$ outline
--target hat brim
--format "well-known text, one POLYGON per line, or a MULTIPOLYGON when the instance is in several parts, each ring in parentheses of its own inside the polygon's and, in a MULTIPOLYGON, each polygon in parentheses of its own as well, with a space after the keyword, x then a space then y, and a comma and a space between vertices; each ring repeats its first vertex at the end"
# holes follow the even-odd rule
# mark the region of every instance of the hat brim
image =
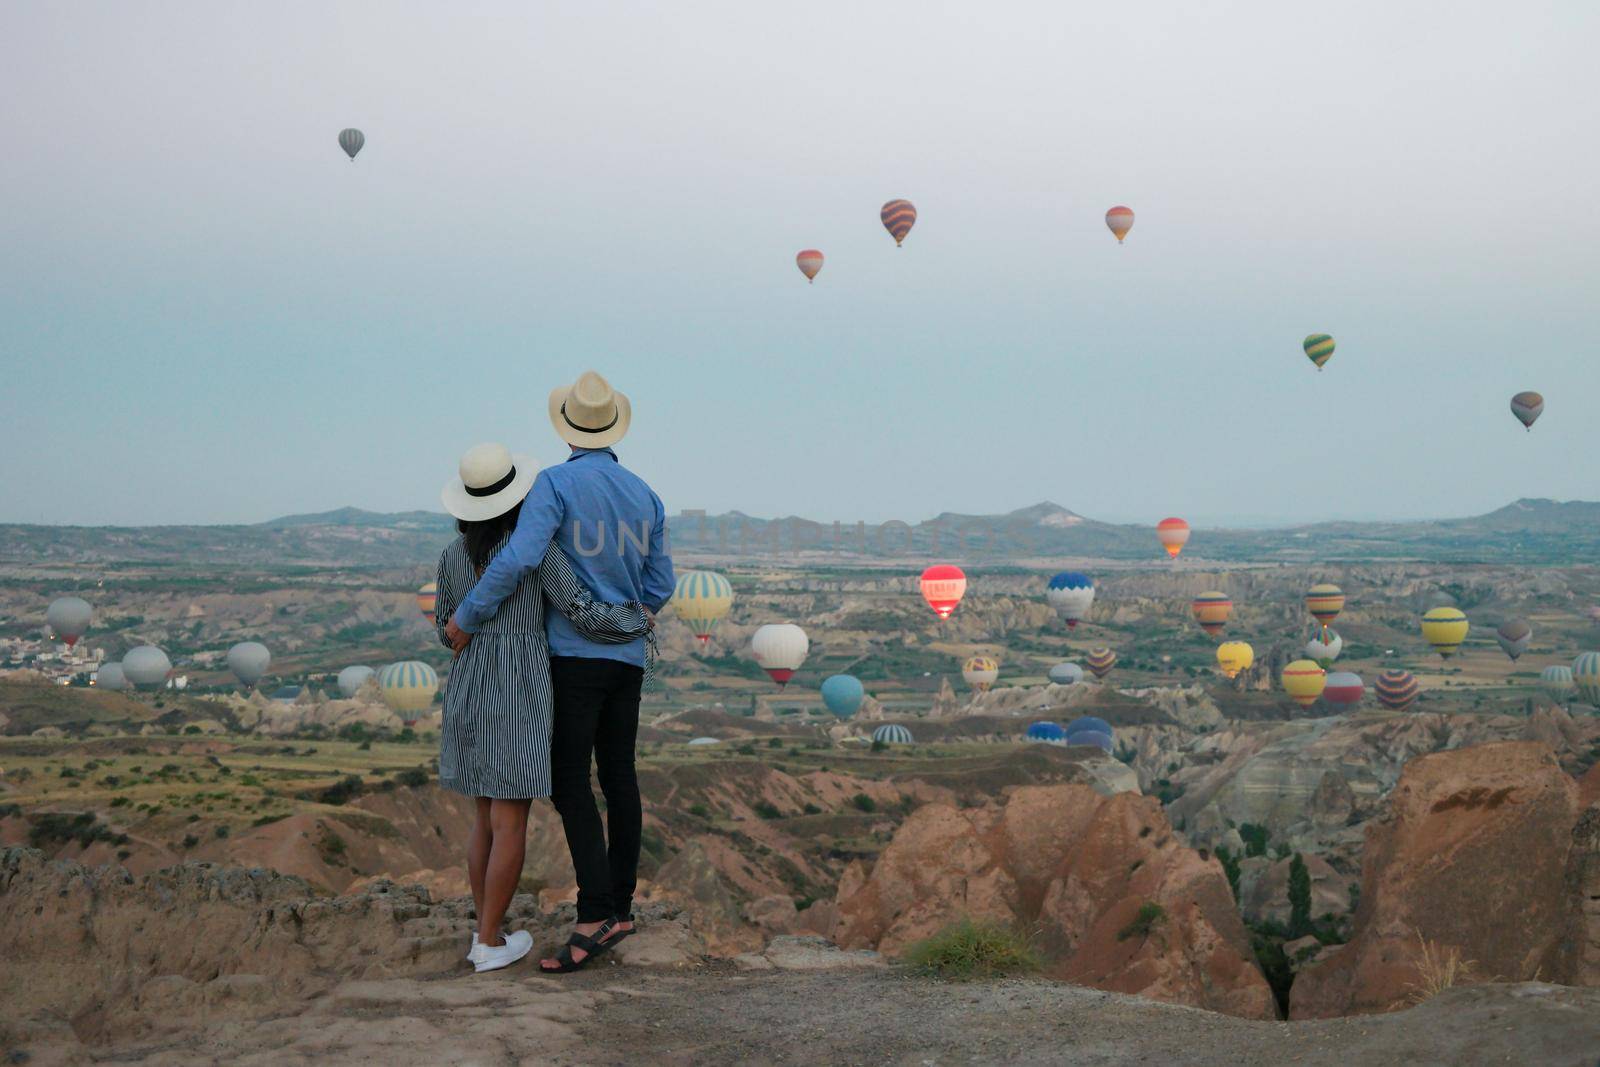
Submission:
POLYGON ((557 388, 551 392, 549 399, 549 416, 552 426, 560 437, 569 444, 584 448, 604 448, 616 443, 626 435, 631 422, 631 403, 626 395, 618 391, 613 391, 614 401, 617 407, 617 418, 614 424, 604 431, 592 433, 577 428, 568 423, 561 411, 573 387, 569 385, 557 388))
POLYGON ((460 520, 477 522, 495 518, 509 511, 526 497, 539 471, 538 463, 527 455, 517 454, 513 456, 515 475, 506 487, 489 496, 475 496, 467 492, 466 486, 457 478, 446 484, 441 493, 441 500, 447 513, 460 520))

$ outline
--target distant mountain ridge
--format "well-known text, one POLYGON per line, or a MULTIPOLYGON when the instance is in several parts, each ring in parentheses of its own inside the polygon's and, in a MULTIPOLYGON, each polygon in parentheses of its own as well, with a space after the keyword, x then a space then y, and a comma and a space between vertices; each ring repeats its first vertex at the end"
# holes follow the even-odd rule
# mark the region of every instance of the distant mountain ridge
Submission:
MULTIPOLYGON (((842 561, 934 556, 990 564, 1054 557, 1081 557, 1158 562, 1161 558, 1152 524, 1113 524, 1086 517, 1048 500, 996 516, 945 512, 916 524, 820 522, 796 516, 763 520, 734 510, 717 516, 685 511, 668 519, 675 552, 686 557, 735 560, 837 558, 842 561)), ((431 566, 455 530, 449 516, 427 511, 380 513, 348 507, 324 512, 286 516, 253 525, 117 527, 0 525, 0 560, 15 563, 74 564, 112 562, 379 567, 431 566)), ((1526 498, 1477 517, 1403 522, 1336 521, 1266 529, 1198 528, 1182 558, 1239 561, 1402 559, 1568 563, 1600 553, 1600 502, 1526 498)))

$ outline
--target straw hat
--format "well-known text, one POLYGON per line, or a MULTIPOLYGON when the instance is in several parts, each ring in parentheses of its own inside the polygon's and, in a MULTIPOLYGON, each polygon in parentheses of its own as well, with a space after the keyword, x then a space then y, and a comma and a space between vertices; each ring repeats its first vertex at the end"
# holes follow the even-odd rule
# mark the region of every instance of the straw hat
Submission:
POLYGON ((602 448, 614 444, 625 436, 631 420, 631 406, 626 395, 615 391, 603 377, 594 371, 587 371, 573 385, 555 389, 549 397, 549 413, 552 424, 560 437, 570 444, 586 448, 602 448))
POLYGON ((538 473, 537 463, 527 455, 512 455, 503 444, 486 443, 475 446, 464 454, 460 462, 458 479, 446 484, 441 493, 441 499, 447 512, 456 518, 468 521, 484 521, 504 514, 522 501, 529 491, 538 473))

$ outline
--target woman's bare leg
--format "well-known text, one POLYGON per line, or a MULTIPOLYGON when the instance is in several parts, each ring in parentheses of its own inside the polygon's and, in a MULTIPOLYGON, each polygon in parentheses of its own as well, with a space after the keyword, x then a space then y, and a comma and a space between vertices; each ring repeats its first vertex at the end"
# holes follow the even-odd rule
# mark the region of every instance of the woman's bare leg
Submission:
POLYGON ((490 818, 491 800, 486 797, 477 797, 475 801, 475 818, 469 842, 468 859, 469 882, 475 907, 475 916, 481 920, 485 905, 484 896, 485 874, 489 860, 492 838, 490 818))
POLYGON ((494 799, 490 802, 490 820, 492 841, 485 872, 483 904, 479 911, 479 943, 495 946, 501 944, 501 926, 504 914, 516 892, 521 877, 525 854, 526 830, 530 801, 494 799))

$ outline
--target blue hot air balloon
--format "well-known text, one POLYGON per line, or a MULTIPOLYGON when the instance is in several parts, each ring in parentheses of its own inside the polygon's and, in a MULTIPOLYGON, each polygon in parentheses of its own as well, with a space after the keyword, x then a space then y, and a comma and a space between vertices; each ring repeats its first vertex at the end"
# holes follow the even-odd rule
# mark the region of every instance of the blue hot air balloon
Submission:
POLYGON ((1114 749, 1114 736, 1112 728, 1102 719, 1091 716, 1084 716, 1070 722, 1066 728, 1066 743, 1070 746, 1097 746, 1109 754, 1114 749))
POLYGON ((854 715, 859 708, 865 695, 862 683, 854 675, 832 675, 822 682, 820 689, 821 696, 828 710, 839 719, 847 719, 854 715))
POLYGON ((1030 724, 1025 733, 1025 740, 1029 742, 1062 745, 1066 743, 1066 730, 1058 723, 1047 721, 1041 721, 1030 724))
POLYGON ((873 731, 872 738, 873 742, 882 742, 886 744, 910 744, 914 742, 913 734, 904 726, 896 724, 884 724, 873 731))
POLYGON ((1048 603, 1066 623, 1069 629, 1074 629, 1080 620, 1087 617, 1094 600, 1095 588, 1092 580, 1086 575, 1076 572, 1062 572, 1053 576, 1049 581, 1046 594, 1048 603))

